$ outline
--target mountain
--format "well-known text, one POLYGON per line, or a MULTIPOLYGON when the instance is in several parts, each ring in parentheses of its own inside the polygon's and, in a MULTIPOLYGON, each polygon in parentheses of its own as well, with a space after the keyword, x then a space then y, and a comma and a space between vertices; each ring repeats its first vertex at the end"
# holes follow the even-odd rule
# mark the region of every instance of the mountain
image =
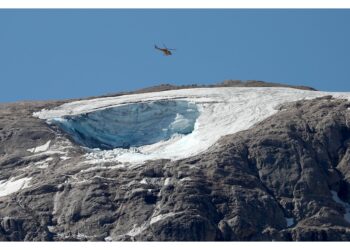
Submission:
POLYGON ((186 86, 162 85, 133 92, 94 97, 77 100, 5 103, 0 105, 0 240, 5 241, 65 241, 69 240, 90 241, 223 241, 283 241, 310 240, 329 241, 350 240, 350 93, 328 93, 305 87, 298 87, 254 81, 226 81, 217 85, 209 86, 194 85, 186 86))

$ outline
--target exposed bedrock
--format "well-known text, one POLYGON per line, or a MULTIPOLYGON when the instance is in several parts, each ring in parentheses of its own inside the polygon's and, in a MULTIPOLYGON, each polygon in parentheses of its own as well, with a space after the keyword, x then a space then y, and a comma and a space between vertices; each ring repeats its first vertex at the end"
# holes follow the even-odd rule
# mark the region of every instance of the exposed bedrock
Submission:
MULTIPOLYGON (((22 109, 37 110, 44 107, 27 105, 19 109, 11 109, 12 116, 0 116, 0 167, 1 179, 32 177, 29 187, 0 198, 0 240, 159 240, 163 241, 186 240, 204 241, 223 240, 233 241, 262 240, 350 240, 350 224, 348 220, 350 197, 350 126, 349 101, 325 97, 312 100, 295 102, 281 106, 279 112, 248 130, 224 137, 202 154, 178 161, 160 160, 147 162, 142 165, 130 166, 109 162, 94 163, 86 161, 83 150, 75 144, 68 146, 67 137, 56 128, 48 126, 42 121, 30 116, 31 112, 22 109), (50 139, 50 155, 30 153, 26 150, 44 144, 50 139), (52 149, 56 145, 67 145, 61 148, 61 153, 52 149), (34 139, 28 140, 24 130, 34 139), (38 144, 35 134, 42 138, 38 144), (45 160, 49 166, 43 167, 45 160), (64 154, 66 147, 71 148, 64 154)), ((8 112, 8 108, 0 108, 1 113, 8 112)))

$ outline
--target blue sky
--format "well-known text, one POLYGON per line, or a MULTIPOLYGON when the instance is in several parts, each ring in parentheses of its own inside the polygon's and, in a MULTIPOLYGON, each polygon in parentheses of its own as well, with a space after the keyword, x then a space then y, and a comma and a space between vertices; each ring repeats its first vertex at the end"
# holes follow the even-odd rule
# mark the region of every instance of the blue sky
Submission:
POLYGON ((136 10, 115 9, 101 10, 6 10, 0 11, 0 102, 24 100, 40 100, 82 97, 135 89, 163 83, 178 84, 208 84, 220 82, 226 79, 256 80, 312 86, 320 90, 337 91, 350 91, 350 28, 350 10, 246 10, 232 9, 186 10, 182 9, 136 10), (154 49, 154 44, 163 45, 177 49, 173 56, 166 57, 154 49))

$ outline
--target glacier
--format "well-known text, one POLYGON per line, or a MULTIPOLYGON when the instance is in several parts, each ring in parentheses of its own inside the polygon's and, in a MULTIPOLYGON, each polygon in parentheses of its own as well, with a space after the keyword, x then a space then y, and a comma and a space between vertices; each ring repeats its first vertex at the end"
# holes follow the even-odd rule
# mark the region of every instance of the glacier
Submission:
POLYGON ((350 93, 325 92, 276 87, 216 87, 210 88, 183 89, 108 97, 104 97, 70 102, 49 110, 43 110, 33 113, 34 116, 45 120, 49 123, 56 123, 72 135, 80 144, 99 149, 86 152, 86 159, 92 163, 113 161, 124 162, 135 164, 142 163, 148 160, 163 159, 177 160, 193 156, 203 152, 213 145, 223 136, 236 133, 250 128, 254 125, 273 115, 279 111, 282 104, 300 100, 305 100, 330 95, 336 98, 350 99, 350 93), (116 125, 116 115, 122 115, 123 125, 116 125), (150 129, 147 135, 143 137, 144 130, 142 128, 150 129), (141 125, 136 123, 138 118, 142 120, 141 125), (165 121, 159 118, 164 115, 165 121), (121 135, 115 135, 122 131, 121 135))
POLYGON ((91 148, 96 148, 106 150, 108 149, 138 147, 145 145, 149 145, 163 140, 167 140, 177 134, 184 135, 193 132, 195 122, 199 115, 199 111, 194 103, 176 100, 160 100, 156 101, 128 104, 95 111, 89 113, 51 119, 50 122, 58 126, 65 131, 79 144, 91 148))

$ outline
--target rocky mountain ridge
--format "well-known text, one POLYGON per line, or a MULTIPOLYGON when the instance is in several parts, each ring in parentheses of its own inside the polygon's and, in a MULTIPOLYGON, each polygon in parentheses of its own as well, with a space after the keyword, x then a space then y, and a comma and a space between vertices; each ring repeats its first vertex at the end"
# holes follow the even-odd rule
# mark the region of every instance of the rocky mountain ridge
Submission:
POLYGON ((227 241, 272 240, 350 240, 349 204, 350 200, 350 148, 349 101, 326 96, 310 100, 303 100, 281 105, 277 113, 248 129, 222 138, 203 153, 189 158, 174 161, 166 160, 153 160, 137 165, 132 165, 89 159, 86 149, 76 144, 59 128, 33 116, 33 112, 56 107, 65 101, 0 104, 0 240, 21 241, 25 240, 46 241, 88 240, 103 241, 135 240, 140 241, 210 241, 223 240, 227 241), (16 191, 11 193, 9 187, 16 191))

